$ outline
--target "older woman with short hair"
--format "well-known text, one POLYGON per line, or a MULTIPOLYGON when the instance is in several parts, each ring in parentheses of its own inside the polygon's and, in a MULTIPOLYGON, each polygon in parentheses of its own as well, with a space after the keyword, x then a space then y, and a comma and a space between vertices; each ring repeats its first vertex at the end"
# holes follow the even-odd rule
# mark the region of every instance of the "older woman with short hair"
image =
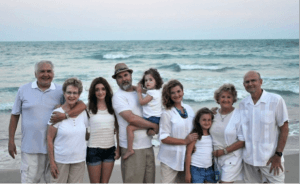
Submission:
POLYGON ((245 144, 244 139, 242 135, 240 130, 241 126, 241 119, 240 115, 239 110, 234 108, 233 105, 237 100, 237 92, 234 85, 230 84, 224 84, 218 89, 214 92, 214 97, 217 103, 220 104, 220 108, 217 111, 212 125, 210 129, 210 133, 212 137, 213 141, 213 146, 214 150, 215 162, 221 172, 221 182, 226 183, 230 183, 238 180, 242 180, 242 148, 245 144))
POLYGON ((157 157, 161 164, 161 183, 172 183, 179 182, 184 183, 185 181, 184 165, 186 149, 186 145, 190 143, 198 138, 198 134, 194 133, 190 134, 192 130, 193 126, 194 111, 190 106, 182 102, 184 93, 183 90, 183 85, 179 81, 175 80, 171 80, 164 86, 162 94, 163 104, 165 108, 162 113, 160 121, 159 139, 161 140, 160 150, 157 157))
MULTIPOLYGON (((85 167, 86 149, 86 144, 85 140, 86 132, 86 128, 88 124, 88 120, 87 113, 84 111, 76 117, 70 117, 54 125, 50 121, 48 124, 48 132, 47 136, 48 150, 51 172, 51 183, 81 183, 83 180, 85 167)), ((60 108, 53 110, 55 111, 64 112, 69 110, 73 108, 78 100, 83 89, 81 81, 76 78, 69 78, 64 82, 63 87, 63 91, 65 102, 60 108)))

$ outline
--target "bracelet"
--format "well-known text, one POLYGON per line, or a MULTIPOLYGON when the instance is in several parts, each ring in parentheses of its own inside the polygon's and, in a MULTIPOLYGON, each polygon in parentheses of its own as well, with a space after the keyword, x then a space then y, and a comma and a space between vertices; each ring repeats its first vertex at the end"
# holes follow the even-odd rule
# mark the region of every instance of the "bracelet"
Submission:
POLYGON ((223 150, 225 155, 229 154, 228 153, 225 147, 223 150))

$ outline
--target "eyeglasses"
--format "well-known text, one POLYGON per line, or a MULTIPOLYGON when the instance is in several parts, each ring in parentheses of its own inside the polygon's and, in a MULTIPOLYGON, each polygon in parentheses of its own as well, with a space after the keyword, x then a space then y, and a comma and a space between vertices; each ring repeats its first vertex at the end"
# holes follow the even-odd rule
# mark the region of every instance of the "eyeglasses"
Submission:
POLYGON ((245 84, 249 84, 250 82, 253 83, 257 82, 259 80, 255 79, 250 80, 244 81, 245 84))
POLYGON ((73 92, 67 91, 66 94, 68 95, 72 95, 73 94, 75 96, 79 94, 78 92, 73 92))

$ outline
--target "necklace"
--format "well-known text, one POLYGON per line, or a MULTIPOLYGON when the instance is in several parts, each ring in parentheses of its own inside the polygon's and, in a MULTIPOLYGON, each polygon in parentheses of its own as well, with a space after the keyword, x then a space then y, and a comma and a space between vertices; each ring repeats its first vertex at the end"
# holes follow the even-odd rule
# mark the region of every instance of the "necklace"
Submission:
POLYGON ((185 108, 183 107, 182 106, 184 113, 180 112, 182 111, 178 109, 174 106, 177 111, 182 118, 187 118, 188 116, 188 115, 185 108))
POLYGON ((220 118, 221 116, 221 121, 224 122, 224 120, 228 115, 232 113, 234 109, 229 113, 227 114, 223 117, 220 111, 219 109, 220 118))

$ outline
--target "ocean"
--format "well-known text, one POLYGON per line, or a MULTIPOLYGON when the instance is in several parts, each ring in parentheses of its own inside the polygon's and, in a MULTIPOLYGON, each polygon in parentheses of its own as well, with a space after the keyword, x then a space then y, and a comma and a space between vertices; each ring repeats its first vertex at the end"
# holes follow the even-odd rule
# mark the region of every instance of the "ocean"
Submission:
MULTIPOLYGON (((299 39, 281 39, 279 40, 187 40, 165 41, 66 41, 44 42, 0 42, 0 75, 1 79, 0 88, 0 168, 11 169, 19 168, 20 162, 20 155, 21 129, 19 125, 15 136, 18 154, 14 161, 7 152, 9 116, 19 87, 24 84, 35 80, 34 71, 34 64, 41 60, 51 60, 54 64, 54 82, 61 84, 68 78, 76 77, 83 81, 84 89, 80 97, 86 104, 90 83, 95 78, 101 76, 107 79, 115 92, 119 88, 112 77, 115 64, 122 62, 126 63, 133 71, 133 83, 135 84, 141 79, 143 72, 151 67, 157 68, 165 83, 171 79, 177 79, 184 85, 184 102, 192 106, 195 111, 203 107, 214 107, 218 106, 213 97, 214 91, 224 83, 232 83, 237 87, 239 101, 233 105, 238 108, 238 103, 248 95, 243 86, 243 75, 250 70, 257 70, 261 74, 263 81, 263 89, 281 95, 284 99, 288 107, 290 123, 289 139, 284 154, 299 153, 299 39)), ((159 142, 154 138, 153 144, 157 146, 159 142)))

